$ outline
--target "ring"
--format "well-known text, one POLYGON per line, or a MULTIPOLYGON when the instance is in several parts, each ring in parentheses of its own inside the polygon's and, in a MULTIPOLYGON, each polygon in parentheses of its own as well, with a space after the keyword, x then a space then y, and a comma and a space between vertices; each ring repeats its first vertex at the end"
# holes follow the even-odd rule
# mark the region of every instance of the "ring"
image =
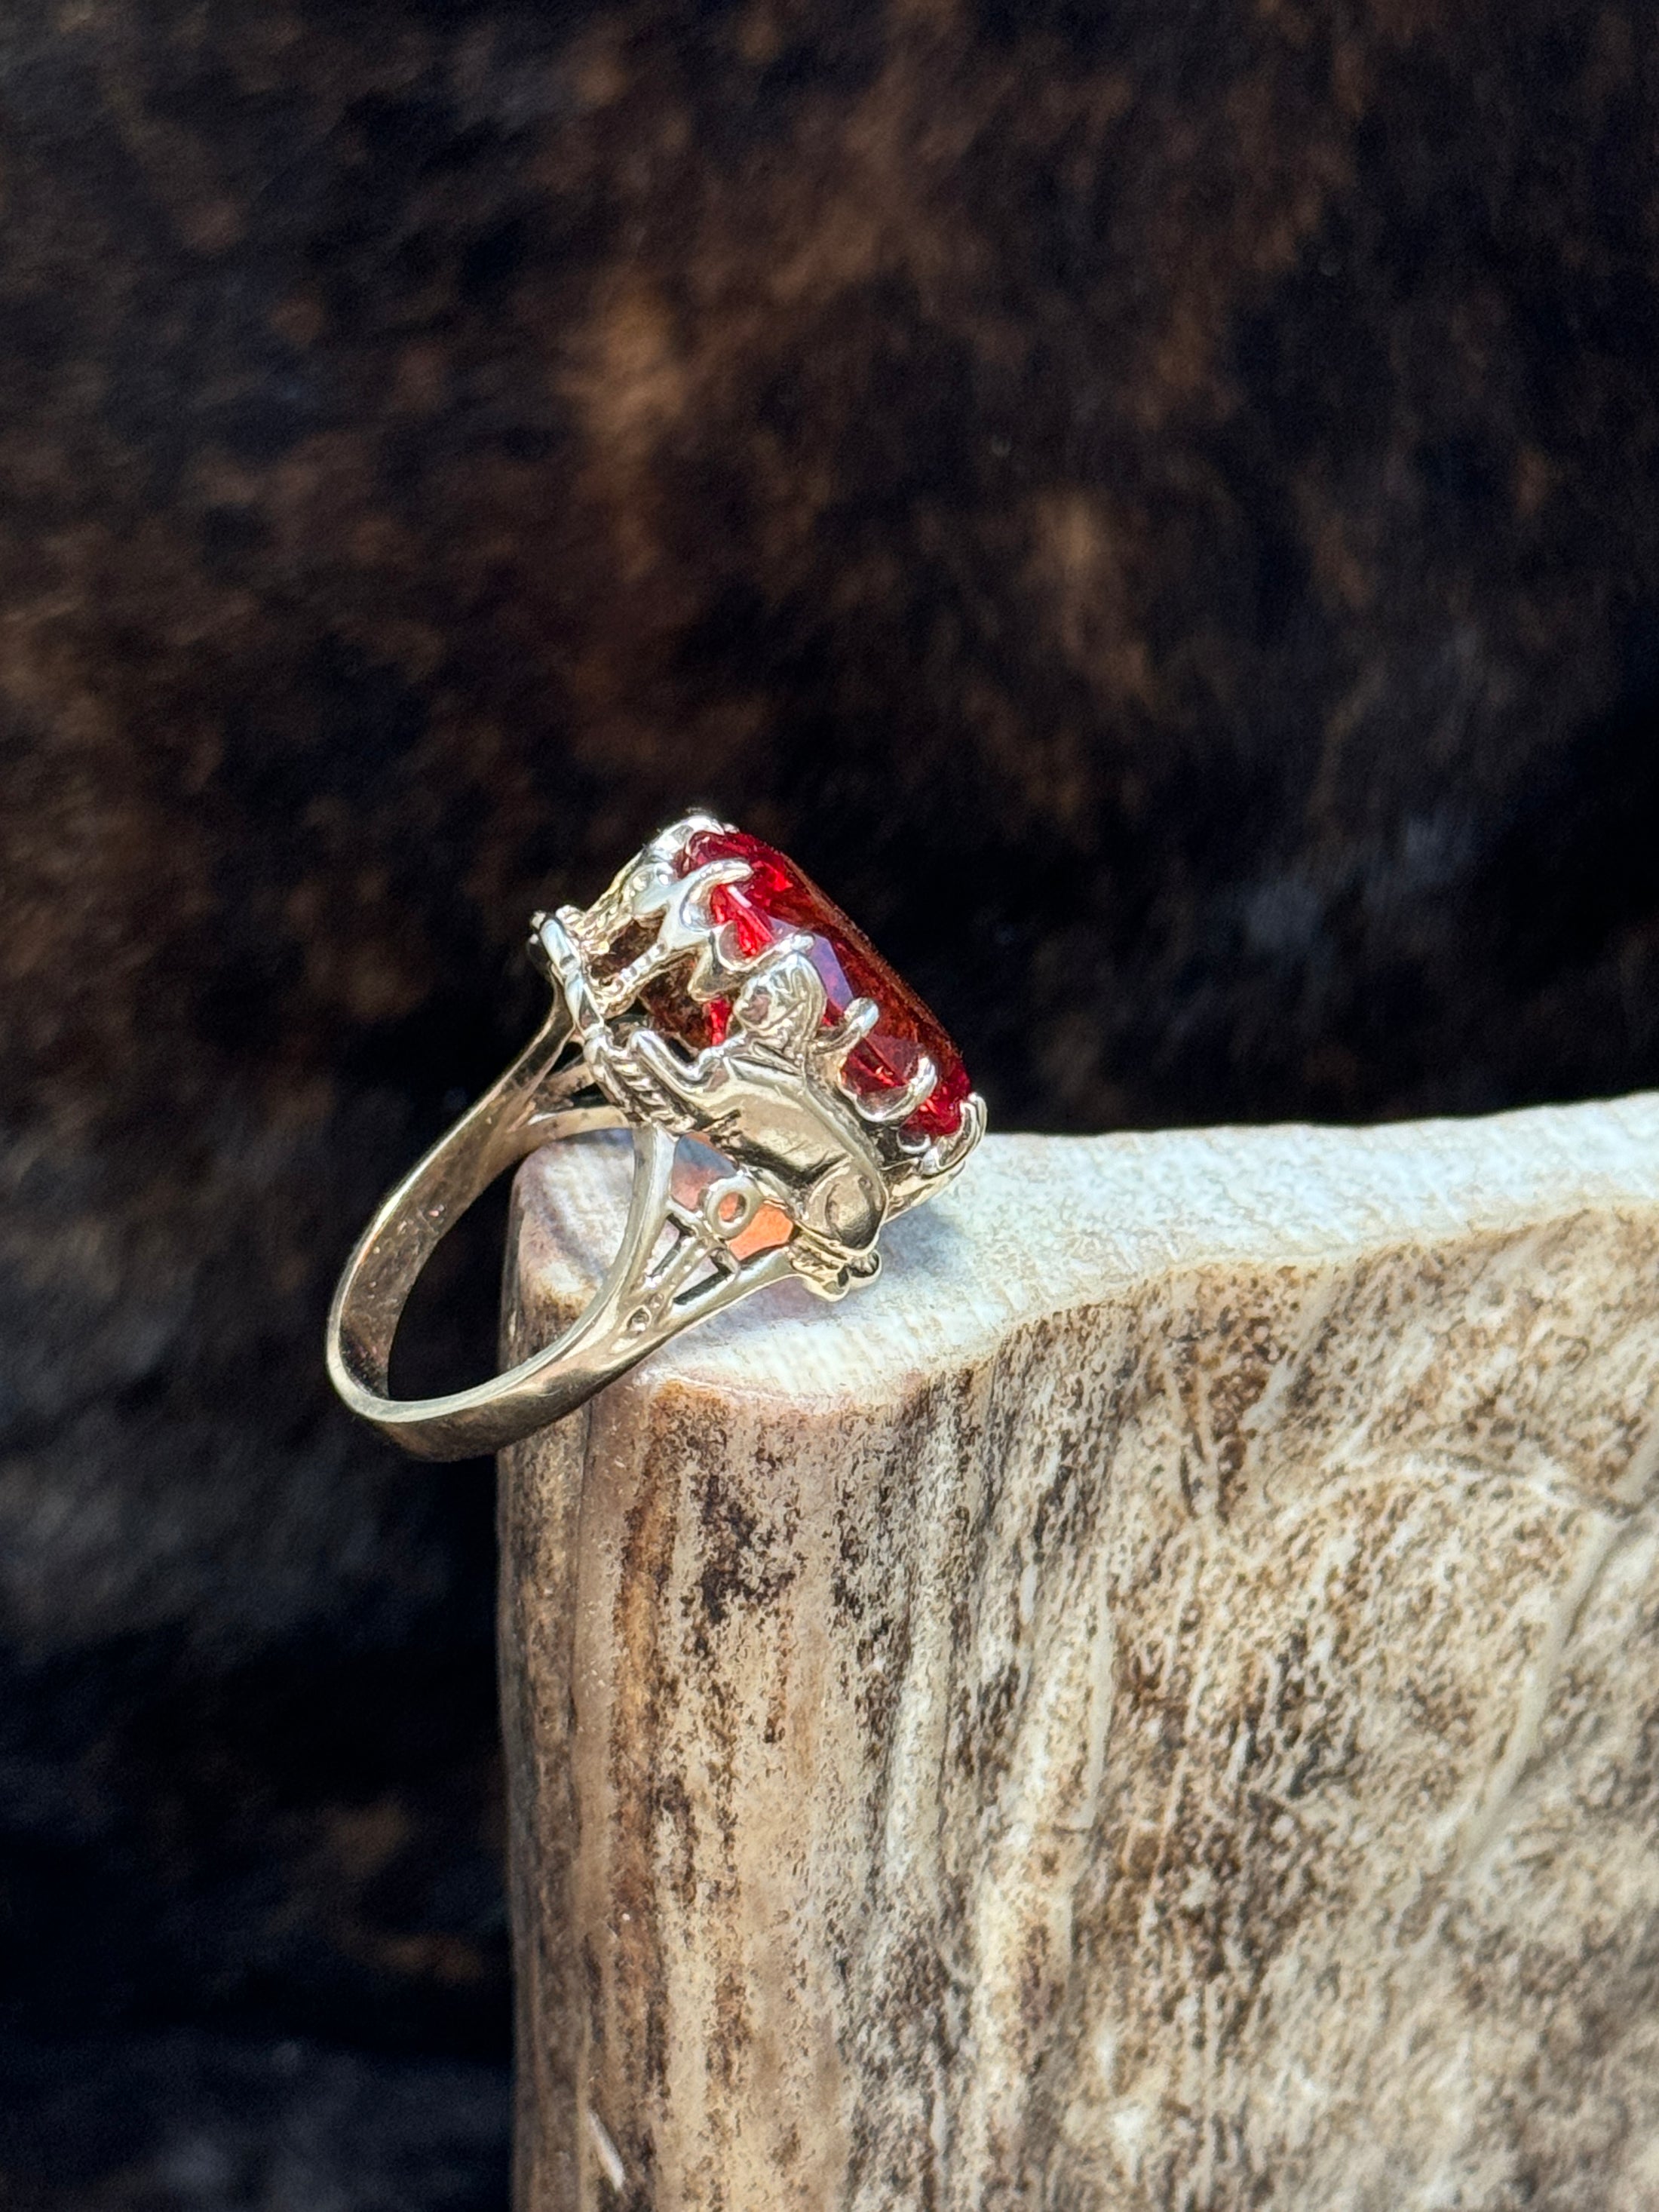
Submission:
POLYGON ((533 916, 529 951, 554 988, 551 1012, 528 1047, 383 1202, 345 1267, 332 1303, 326 1340, 329 1375, 345 1404, 412 1454, 435 1460, 495 1451, 568 1413, 672 1336, 755 1290, 793 1276, 831 1300, 877 1274, 882 1225, 948 1183, 984 1132, 986 1110, 944 1028, 853 924, 795 864, 770 845, 704 814, 690 814, 646 844, 592 907, 533 916), (575 1323, 523 1363, 475 1389, 421 1401, 386 1395, 392 1340, 414 1283, 442 1236, 501 1173, 548 1141, 617 1125, 632 1132, 635 1165, 628 1214, 617 1257, 575 1323))

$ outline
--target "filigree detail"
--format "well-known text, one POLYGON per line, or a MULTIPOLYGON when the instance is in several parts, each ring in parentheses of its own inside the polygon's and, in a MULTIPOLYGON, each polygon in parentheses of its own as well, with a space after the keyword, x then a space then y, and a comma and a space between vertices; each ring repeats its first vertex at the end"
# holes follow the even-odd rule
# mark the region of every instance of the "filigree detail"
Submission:
MULTIPOLYGON (((744 1226, 762 1204, 775 1206, 789 1223, 789 1261, 808 1288, 832 1298, 878 1272, 876 1239, 884 1219, 929 1194, 957 1170, 983 1127, 983 1103, 970 1097, 957 1130, 931 1141, 906 1135, 903 1127, 933 1090, 938 1073, 925 1053, 906 1085, 874 1097, 854 1092, 846 1080, 846 1061, 880 1018, 871 999, 856 999, 827 1026, 825 985, 811 962, 812 939, 782 932, 756 954, 744 954, 733 927, 710 913, 711 894, 751 874, 747 861, 723 858, 680 873, 685 842, 713 819, 693 814, 654 838, 590 907, 535 917, 532 950, 563 993, 586 1062, 599 1089, 627 1116, 710 1146, 732 1163, 735 1173, 718 1188, 729 1216, 737 1200, 744 1226), (718 1000, 726 1009, 725 1035, 697 1052, 685 1050, 651 1020, 643 1000, 653 986, 678 989, 704 1006, 718 1000)), ((648 1275, 630 1328, 653 1328, 700 1269, 732 1267, 732 1228, 708 1212, 671 1205, 675 1240, 648 1275)))

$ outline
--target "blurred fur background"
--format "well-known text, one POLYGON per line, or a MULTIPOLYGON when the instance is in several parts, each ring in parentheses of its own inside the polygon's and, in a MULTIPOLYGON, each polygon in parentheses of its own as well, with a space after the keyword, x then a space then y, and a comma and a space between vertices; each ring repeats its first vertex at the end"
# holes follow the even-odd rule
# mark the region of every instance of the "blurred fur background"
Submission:
MULTIPOLYGON (((7 0, 0 22, 0 2200, 40 2211, 494 2208, 504 2200, 507 2016, 493 1708, 490 1470, 404 1464, 331 1406, 319 1356, 331 1279, 375 1198, 527 1033, 541 996, 520 951, 532 907, 590 894, 643 835, 701 799, 795 852, 938 1006, 1005 1127, 1474 1112, 1659 1080, 1659 24, 1626 0, 7 0)), ((444 1256, 409 1347, 427 1382, 488 1365, 496 1261, 485 1224, 444 1256)))

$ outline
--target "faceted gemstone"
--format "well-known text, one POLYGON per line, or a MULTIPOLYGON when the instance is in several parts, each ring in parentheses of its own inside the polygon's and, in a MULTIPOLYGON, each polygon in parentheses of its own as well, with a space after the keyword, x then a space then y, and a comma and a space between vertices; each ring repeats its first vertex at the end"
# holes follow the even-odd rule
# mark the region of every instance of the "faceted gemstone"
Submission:
MULTIPOLYGON (((970 1084, 958 1052, 936 1018, 884 960, 860 930, 795 864, 769 843, 737 830, 695 831, 685 845, 678 866, 682 875, 718 860, 742 859, 752 871, 744 882, 716 887, 709 897, 709 913, 717 925, 730 925, 737 948, 750 959, 791 932, 811 937, 811 960, 825 986, 825 1025, 837 1022, 854 998, 866 997, 880 1009, 878 1022, 848 1056, 843 1075, 848 1090, 870 1099, 900 1090, 910 1080, 923 1052, 933 1062, 939 1078, 929 1097, 902 1126, 907 1134, 935 1138, 958 1129, 970 1084)), ((732 1012, 726 1000, 696 1008, 682 992, 672 1027, 689 1044, 700 1045, 724 1038, 732 1012)), ((651 1010, 659 1021, 668 1012, 667 994, 658 990, 651 1010)))

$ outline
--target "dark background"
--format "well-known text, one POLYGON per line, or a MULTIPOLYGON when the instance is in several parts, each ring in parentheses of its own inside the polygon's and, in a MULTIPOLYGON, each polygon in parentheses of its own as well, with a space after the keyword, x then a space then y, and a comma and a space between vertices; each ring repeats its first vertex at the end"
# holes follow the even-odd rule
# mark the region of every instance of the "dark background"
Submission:
MULTIPOLYGON (((489 1469, 404 1464, 330 1405, 319 1352, 331 1278, 377 1194, 527 1033, 541 995, 519 951, 532 906, 588 895, 644 834, 700 799, 796 852, 938 1005, 1005 1127, 1473 1112, 1659 1081, 1659 30, 1646 0, 745 0, 729 5, 318 0, 8 0, 0 15, 0 2199, 42 2211, 459 2212, 503 2202, 508 2024, 494 1738, 489 1469)), ((489 1361, 495 1256, 478 1236, 447 1258, 417 1333, 427 1381, 489 1361)))

